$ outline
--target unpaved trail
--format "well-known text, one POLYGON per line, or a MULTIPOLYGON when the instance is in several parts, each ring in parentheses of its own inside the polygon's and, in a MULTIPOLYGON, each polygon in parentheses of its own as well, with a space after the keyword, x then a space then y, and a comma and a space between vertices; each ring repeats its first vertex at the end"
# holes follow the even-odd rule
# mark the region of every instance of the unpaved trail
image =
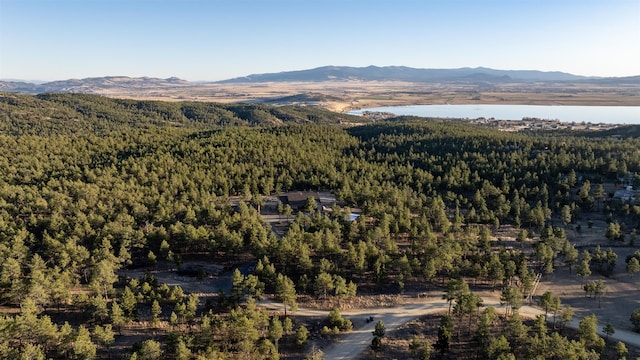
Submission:
MULTIPOLYGON (((405 303, 390 307, 347 310, 342 312, 343 317, 353 320, 354 326, 352 331, 337 336, 336 341, 324 349, 324 358, 328 360, 355 359, 360 358, 368 348, 371 342, 375 325, 379 320, 383 321, 387 332, 391 332, 410 321, 422 316, 437 313, 442 313, 448 310, 449 304, 440 298, 440 294, 433 293, 430 297, 423 299, 410 299, 405 303), (363 320, 372 315, 374 320, 368 323, 363 320)), ((621 341, 630 346, 640 347, 640 334, 616 328, 610 339, 621 341)), ((500 303, 499 297, 493 293, 478 293, 483 299, 483 307, 492 306, 501 314, 505 309, 500 303)), ((328 316, 328 311, 323 310, 299 308, 292 316, 299 316, 324 317, 328 316)), ((523 306, 518 310, 523 317, 533 317, 544 314, 543 310, 530 306, 523 306)), ((279 312, 284 310, 282 303, 269 300, 262 300, 259 305, 279 312)), ((576 318, 567 324, 567 327, 577 329, 580 319, 576 318)), ((600 321, 597 327, 599 335, 605 336, 602 330, 604 325, 600 321)))
POLYGON ((404 304, 390 308, 374 309, 368 309, 356 314, 352 312, 345 312, 344 316, 351 319, 354 316, 365 316, 370 314, 374 317, 372 322, 366 323, 358 328, 354 328, 351 332, 338 336, 338 340, 328 348, 323 350, 325 353, 325 359, 356 359, 366 350, 371 343, 373 337, 372 332, 374 331, 377 321, 383 321, 386 331, 390 332, 395 330, 404 324, 420 316, 445 311, 448 309, 448 304, 443 300, 434 300, 436 301, 427 302, 404 304))
MULTIPOLYGON (((355 309, 342 311, 342 315, 352 321, 354 325, 353 330, 347 333, 338 335, 335 342, 324 349, 326 359, 354 359, 360 357, 368 348, 373 337, 372 333, 378 320, 384 321, 387 332, 391 332, 408 322, 421 316, 448 311, 449 304, 441 298, 442 292, 431 292, 428 297, 422 299, 405 297, 403 303, 391 307, 355 309), (372 315, 374 320, 368 323, 364 320, 372 315)), ((120 271, 120 275, 138 278, 147 273, 154 275, 160 282, 172 285, 179 285, 187 292, 196 293, 200 296, 214 296, 219 289, 229 289, 231 284, 230 271, 214 279, 199 280, 178 275, 169 271, 128 271, 120 271)), ((609 338, 620 341, 628 345, 640 348, 640 335, 627 330, 621 329, 614 324, 615 333, 609 338)), ((477 292, 482 297, 484 306, 494 306, 499 313, 504 311, 496 292, 477 292)), ((292 316, 297 316, 322 318, 327 316, 330 311, 324 310, 299 308, 292 316)), ((522 306, 519 310, 520 314, 526 317, 533 317, 545 313, 541 309, 529 306, 522 306)), ((284 312, 284 307, 282 303, 270 300, 263 300, 258 304, 270 310, 284 312)), ((576 318, 566 325, 571 328, 577 328, 581 318, 576 318)), ((601 321, 597 326, 598 334, 605 336, 602 330, 605 323, 601 321)), ((250 264, 245 264, 241 270, 244 274, 249 272, 250 264)))

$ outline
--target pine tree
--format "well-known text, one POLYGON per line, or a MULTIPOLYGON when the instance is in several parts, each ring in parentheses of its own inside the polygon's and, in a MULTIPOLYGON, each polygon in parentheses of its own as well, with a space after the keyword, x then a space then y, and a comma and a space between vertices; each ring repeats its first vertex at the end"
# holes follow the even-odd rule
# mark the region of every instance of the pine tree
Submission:
POLYGON ((93 333, 93 337, 96 342, 101 345, 106 347, 109 353, 110 351, 110 347, 115 341, 115 336, 111 324, 107 324, 103 327, 99 326, 99 325, 94 328, 93 333))
POLYGON ((371 342, 370 348, 374 351, 374 357, 377 357, 378 352, 382 349, 382 341, 380 337, 374 336, 371 342))
POLYGON ((578 334, 582 343, 584 343, 587 348, 594 350, 599 353, 603 352, 605 345, 605 341, 597 333, 597 317, 594 315, 590 315, 583 318, 579 323, 578 330, 578 334))
POLYGON ((133 292, 127 285, 121 295, 120 305, 127 319, 136 319, 138 314, 137 309, 137 300, 133 292))
POLYGON ((97 263, 92 270, 92 275, 90 285, 91 289, 95 291, 99 296, 103 296, 107 300, 109 299, 109 295, 113 292, 113 284, 119 279, 115 272, 116 270, 116 264, 108 260, 104 259, 97 263))
POLYGON ((278 274, 276 281, 276 295, 277 299, 283 302, 284 306, 285 314, 285 318, 287 315, 287 306, 293 311, 297 310, 296 293, 295 286, 292 280, 285 275, 278 274))
POLYGON ((188 297, 186 307, 185 317, 188 322, 190 322, 194 320, 196 315, 197 308, 199 301, 199 297, 195 294, 190 294, 188 297))
POLYGON ((162 311, 161 307, 158 301, 154 299, 151 306, 151 310, 152 322, 156 326, 159 322, 159 317, 162 311))
POLYGON ((183 339, 181 338, 180 338, 176 347, 175 354, 176 352, 175 359, 178 360, 187 360, 191 359, 192 355, 192 354, 191 350, 187 347, 183 339))
POLYGON ((584 279, 589 276, 591 275, 590 265, 591 259, 590 253, 586 250, 585 250, 582 255, 582 259, 579 264, 576 271, 576 274, 582 278, 582 282, 584 283, 584 279))
POLYGON ((611 324, 607 323, 603 328, 603 332, 606 336, 605 341, 608 340, 609 337, 615 333, 615 329, 611 324))
POLYGON ((626 271, 633 276, 635 273, 640 272, 640 261, 635 257, 630 257, 626 267, 626 271))
POLYGON ((145 340, 142 344, 140 348, 137 352, 137 357, 141 359, 148 360, 157 360, 162 359, 163 354, 160 343, 154 340, 145 340))
POLYGON ((490 359, 508 359, 507 355, 511 353, 511 347, 508 341, 504 335, 499 336, 501 337, 491 339, 491 340, 488 346, 487 353, 490 359))
POLYGON ((284 319, 283 324, 283 329, 285 334, 288 335, 292 333, 293 329, 293 323, 291 319, 291 318, 288 317, 284 319))
POLYGON ((316 276, 316 280, 314 282, 315 294, 324 299, 327 297, 327 292, 334 289, 334 284, 331 275, 325 272, 322 272, 316 276))
POLYGON ((449 353, 450 342, 452 338, 453 332, 453 323, 449 315, 444 315, 441 319, 437 334, 437 340, 433 347, 441 354, 449 353))
POLYGON ((112 325, 118 329, 118 332, 121 333, 121 329, 124 324, 126 323, 126 319, 125 315, 118 302, 114 301, 112 302, 111 315, 111 321, 112 325))
POLYGON ((269 324, 269 337, 274 343, 277 352, 278 348, 278 344, 283 335, 283 327, 282 323, 279 319, 278 316, 274 316, 269 324))
POLYGON ((233 273, 231 279, 232 283, 231 290, 231 298, 234 304, 238 304, 241 299, 243 294, 244 284, 245 279, 240 270, 236 268, 233 273))
POLYGON ((305 326, 301 326, 297 329, 296 334, 296 343, 298 346, 302 346, 307 343, 308 335, 308 331, 305 326))
POLYGON ((374 332, 373 330, 373 335, 377 337, 382 338, 385 336, 385 326, 383 321, 381 320, 380 320, 376 323, 375 328, 374 332))
POLYGON ((90 332, 82 325, 80 325, 74 342, 72 346, 72 358, 77 359, 94 359, 96 355, 97 347, 91 340, 90 336, 90 332))
POLYGON ((28 297, 34 300, 35 303, 39 306, 46 306, 50 300, 50 291, 51 283, 50 278, 47 273, 47 268, 45 263, 41 257, 35 253, 29 265, 30 272, 29 277, 29 284, 28 297))
POLYGON ((626 359, 627 353, 628 355, 628 350, 624 342, 620 341, 616 344, 615 349, 615 351, 618 358, 618 359, 623 360, 621 359, 626 359))

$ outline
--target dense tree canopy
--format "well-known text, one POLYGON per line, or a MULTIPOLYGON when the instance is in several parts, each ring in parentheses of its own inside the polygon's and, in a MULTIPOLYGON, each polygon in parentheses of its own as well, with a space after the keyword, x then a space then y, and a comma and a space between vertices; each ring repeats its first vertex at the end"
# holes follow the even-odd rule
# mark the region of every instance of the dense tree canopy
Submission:
MULTIPOLYGON (((639 138, 594 137, 589 133, 508 133, 455 121, 399 118, 394 121, 354 126, 361 118, 308 108, 255 105, 120 100, 79 94, 45 94, 34 97, 0 93, 0 304, 23 307, 16 320, 51 328, 40 334, 27 334, 29 341, 7 344, 52 356, 94 356, 96 350, 86 327, 71 330, 64 341, 47 332, 57 326, 39 310, 84 302, 94 321, 119 331, 127 322, 137 320, 141 308, 153 315, 153 324, 166 317, 176 326, 204 321, 196 310, 199 300, 151 279, 123 285, 117 277, 119 269, 169 262, 179 265, 183 259, 206 253, 211 261, 229 260, 242 253, 258 259, 254 276, 235 275, 233 300, 236 304, 245 293, 257 297, 265 291, 278 294, 294 310, 298 293, 344 301, 356 295, 357 287, 394 284, 401 290, 407 278, 429 283, 440 277, 458 285, 462 277, 472 277, 489 286, 503 288, 504 301, 514 312, 530 289, 536 271, 550 273, 561 259, 585 278, 590 274, 591 262, 578 262, 577 250, 569 244, 562 228, 586 213, 602 209, 611 215, 609 234, 613 241, 640 224, 640 205, 612 203, 600 184, 624 177, 640 182, 639 138), (319 211, 312 198, 279 239, 258 216, 263 196, 307 189, 333 191, 340 203, 330 212, 319 211), (489 235, 503 223, 522 228, 522 242, 537 233, 533 257, 527 258, 521 251, 492 246, 489 235), (347 221, 344 215, 352 205, 363 210, 358 221, 347 221), (91 291, 85 302, 70 294, 78 285, 91 291), (47 342, 73 343, 75 347, 49 346, 47 342), (244 199, 231 207, 230 196, 244 199)), ((266 354, 279 347, 281 332, 278 319, 266 321, 260 312, 234 308, 228 328, 216 328, 232 340, 226 349, 219 348, 220 337, 211 341, 217 348, 187 347, 186 339, 176 340, 174 350, 147 341, 135 355, 204 351, 250 352, 249 343, 266 354), (263 331, 244 331, 257 323, 263 331)), ((478 299, 457 286, 448 297, 458 322, 477 313, 478 299)), ((607 250, 593 259, 594 269, 610 274, 617 260, 607 250)), ((482 342, 493 357, 511 351, 499 337, 494 343, 482 342)), ((112 341, 100 324, 93 337, 103 348, 112 341)), ((443 336, 435 349, 445 353, 450 338, 443 336)), ((632 260, 628 272, 638 272, 632 260)), ((213 331, 204 326, 201 333, 213 331)))

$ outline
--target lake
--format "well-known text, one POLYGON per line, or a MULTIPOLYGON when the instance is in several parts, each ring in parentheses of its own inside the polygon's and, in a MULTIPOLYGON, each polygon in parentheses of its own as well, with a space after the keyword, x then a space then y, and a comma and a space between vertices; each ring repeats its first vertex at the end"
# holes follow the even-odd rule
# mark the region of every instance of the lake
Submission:
POLYGON ((410 115, 424 117, 451 118, 466 118, 470 119, 485 118, 493 118, 501 120, 520 120, 524 118, 535 118, 551 120, 559 120, 563 122, 576 122, 618 124, 640 124, 640 106, 572 106, 550 105, 493 105, 469 104, 467 105, 423 105, 378 107, 350 111, 349 114, 360 115, 365 111, 378 112, 387 112, 399 115, 410 115))

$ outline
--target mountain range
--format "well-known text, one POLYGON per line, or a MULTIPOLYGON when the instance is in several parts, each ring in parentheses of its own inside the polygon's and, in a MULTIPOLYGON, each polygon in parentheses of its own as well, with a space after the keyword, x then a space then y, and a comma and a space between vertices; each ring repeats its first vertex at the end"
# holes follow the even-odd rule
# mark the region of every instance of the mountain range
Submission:
POLYGON ((0 91, 31 93, 58 92, 101 93, 111 90, 144 91, 160 91, 164 89, 195 88, 217 84, 280 82, 374 81, 397 81, 419 83, 475 84, 482 85, 516 83, 592 83, 612 86, 621 85, 640 85, 640 76, 603 78, 580 76, 558 71, 548 72, 533 70, 499 70, 481 67, 474 68, 440 69, 423 69, 400 66, 389 66, 383 67, 371 66, 365 67, 325 66, 313 69, 249 75, 212 83, 189 82, 175 77, 165 79, 141 77, 112 76, 54 81, 39 84, 19 81, 0 81, 0 91))
POLYGON ((20 81, 0 81, 0 91, 31 93, 60 92, 65 93, 71 92, 76 93, 100 93, 100 90, 118 89, 123 90, 136 90, 157 89, 165 87, 174 88, 179 87, 192 86, 195 84, 175 77, 164 79, 144 77, 108 76, 106 77, 98 77, 79 79, 60 80, 56 81, 41 83, 35 83, 20 81))
POLYGON ((272 82, 295 81, 342 81, 347 80, 380 81, 434 82, 497 82, 502 83, 507 82, 554 81, 570 81, 583 80, 588 78, 561 72, 545 72, 533 70, 499 70, 481 67, 475 68, 439 69, 423 69, 399 66, 376 67, 378 66, 358 67, 334 66, 326 66, 313 69, 263 74, 255 74, 222 81, 222 83, 245 82, 272 82))

